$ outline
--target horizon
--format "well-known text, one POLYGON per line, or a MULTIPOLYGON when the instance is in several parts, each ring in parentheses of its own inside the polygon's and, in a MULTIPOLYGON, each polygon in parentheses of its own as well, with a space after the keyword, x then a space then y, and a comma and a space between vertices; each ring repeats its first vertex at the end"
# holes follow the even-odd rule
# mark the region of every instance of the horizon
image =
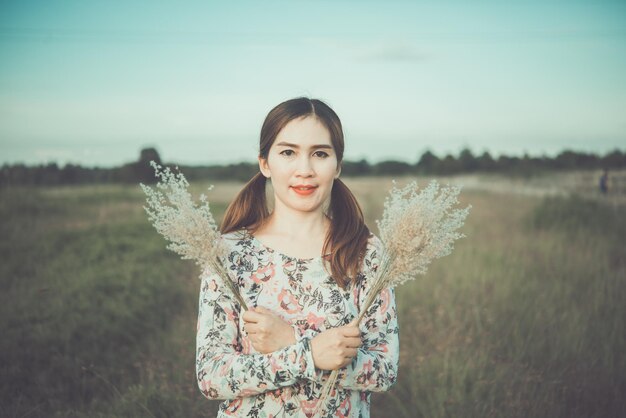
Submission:
MULTIPOLYGON (((553 155, 544 154, 532 154, 526 153, 520 154, 512 154, 502 153, 497 156, 487 150, 483 152, 477 153, 468 148, 464 148, 469 150, 475 158, 480 158, 486 151, 495 162, 501 157, 515 158, 522 159, 527 157, 528 159, 541 158, 555 159, 560 154, 564 152, 571 152, 591 155, 602 158, 615 152, 626 154, 626 150, 615 148, 604 153, 599 153, 579 151, 566 148, 553 155)), ((62 163, 55 161, 28 164, 23 162, 14 162, 10 163, 4 162, 0 164, 0 168, 13 166, 24 165, 28 167, 44 166, 52 164, 56 164, 61 169, 69 165, 74 165, 89 169, 109 169, 118 168, 126 164, 135 163, 141 160, 139 158, 127 160, 115 165, 87 165, 79 163, 69 162, 62 163)), ((242 164, 256 164, 258 160, 245 160, 217 163, 191 164, 178 161, 165 160, 157 148, 157 152, 162 163, 170 165, 197 167, 224 166, 242 164)), ((356 159, 344 158, 343 161, 354 163, 364 160, 370 165, 373 166, 379 163, 391 161, 416 165, 423 153, 413 161, 398 159, 389 159, 376 161, 372 161, 366 158, 356 159)), ((463 149, 456 153, 448 153, 442 154, 434 152, 431 150, 425 150, 424 153, 429 151, 439 159, 442 160, 448 156, 458 159, 463 149)), ((137 156, 139 157, 142 150, 138 151, 137 156)))

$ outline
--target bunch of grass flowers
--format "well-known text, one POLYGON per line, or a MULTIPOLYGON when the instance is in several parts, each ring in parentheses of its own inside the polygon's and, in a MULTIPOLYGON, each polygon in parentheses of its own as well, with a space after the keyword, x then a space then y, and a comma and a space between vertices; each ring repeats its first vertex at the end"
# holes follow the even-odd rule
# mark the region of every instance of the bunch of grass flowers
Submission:
MULTIPOLYGON (((140 185, 146 196, 147 206, 143 206, 149 219, 159 234, 169 241, 167 248, 180 255, 182 259, 192 259, 201 267, 202 271, 209 270, 216 273, 221 279, 222 284, 233 294, 244 310, 248 309, 236 285, 230 278, 221 258, 225 251, 219 230, 210 210, 209 202, 204 194, 200 194, 200 201, 197 205, 188 190, 189 184, 181 172, 174 174, 168 166, 164 168, 152 160, 150 164, 155 170, 155 175, 159 180, 156 185, 156 190, 140 182, 140 185)), ((209 190, 214 187, 210 185, 209 190)))
MULTIPOLYGON (((376 222, 383 248, 378 255, 378 264, 364 303, 361 307, 357 322, 358 325, 376 298, 383 289, 397 286, 426 273, 431 261, 452 253, 454 241, 466 236, 456 231, 463 225, 471 207, 470 205, 463 209, 453 208, 457 203, 461 187, 447 185, 441 188, 436 180, 431 180, 427 187, 419 192, 417 184, 414 180, 403 188, 397 188, 394 180, 389 196, 385 199, 382 220, 376 222)), ((323 407, 335 384, 338 376, 338 370, 334 370, 324 385, 318 407, 323 407)))

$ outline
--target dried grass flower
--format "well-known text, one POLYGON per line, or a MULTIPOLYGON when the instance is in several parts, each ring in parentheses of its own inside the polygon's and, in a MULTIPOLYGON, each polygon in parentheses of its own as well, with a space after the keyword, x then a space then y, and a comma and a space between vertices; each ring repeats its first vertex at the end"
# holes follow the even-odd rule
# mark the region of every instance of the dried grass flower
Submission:
MULTIPOLYGON (((403 188, 397 188, 394 180, 393 186, 385 200, 382 219, 376 221, 383 246, 378 258, 380 263, 376 266, 372 283, 361 308, 357 323, 361 321, 373 302, 383 289, 397 286, 426 273, 431 262, 452 252, 454 242, 465 235, 456 231, 464 224, 472 205, 462 209, 453 207, 458 203, 458 196, 462 187, 447 185, 441 188, 436 180, 431 180, 427 187, 419 191, 417 181, 412 181, 403 188)), ((337 380, 339 370, 334 370, 324 385, 317 409, 323 407, 337 380)))
MULTIPOLYGON (((188 190, 189 183, 180 171, 176 174, 168 167, 164 167, 151 160, 150 165, 155 169, 155 175, 159 180, 155 189, 140 183, 142 189, 146 195, 147 206, 143 206, 149 219, 159 234, 169 241, 167 248, 180 255, 182 259, 190 259, 195 261, 201 268, 203 272, 207 270, 217 273, 220 279, 246 311, 247 307, 235 283, 231 280, 227 270, 223 264, 222 257, 226 250, 216 223, 210 209, 209 202, 206 195, 201 194, 199 204, 195 202, 188 190)), ((214 187, 210 185, 209 191, 214 187)))

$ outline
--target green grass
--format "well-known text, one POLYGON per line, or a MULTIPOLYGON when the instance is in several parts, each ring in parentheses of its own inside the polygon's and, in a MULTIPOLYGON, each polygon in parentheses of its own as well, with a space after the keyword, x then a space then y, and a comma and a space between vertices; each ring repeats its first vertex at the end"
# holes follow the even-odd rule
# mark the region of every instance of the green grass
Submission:
POLYGON ((625 329, 626 307, 625 251, 618 238, 626 235, 626 225, 615 210, 590 201, 573 198, 546 199, 535 203, 514 197, 507 204, 487 195, 476 199, 467 227, 468 238, 459 244, 451 256, 434 264, 426 277, 411 283, 399 292, 401 340, 401 372, 399 382, 392 392, 378 396, 373 413, 395 416, 532 417, 585 417, 618 416, 626 406, 622 396, 626 391, 625 329), (582 222, 592 216, 594 221, 582 222))
POLYGON ((90 196, 82 206, 77 199, 61 200, 47 196, 41 190, 3 191, 0 212, 2 219, 0 249, 2 256, 2 292, 0 298, 0 321, 4 337, 0 340, 1 366, 0 394, 3 416, 49 416, 58 411, 87 408, 96 399, 107 399, 139 379, 143 372, 140 367, 143 353, 148 345, 159 341, 187 300, 187 294, 181 285, 190 275, 190 267, 165 250, 163 241, 143 219, 133 215, 114 217, 103 222, 89 221, 90 208, 98 199, 90 196), (77 218, 85 218, 73 228, 59 226, 70 225, 77 218))
MULTIPOLYGON (((622 237, 626 236, 626 223, 622 209, 575 197, 541 199, 476 192, 463 193, 462 204, 474 205, 463 231, 468 237, 458 242, 453 254, 433 263, 428 274, 397 289, 400 320, 401 362, 399 382, 389 392, 373 395, 372 416, 406 417, 617 417, 626 406, 621 394, 626 393, 626 304, 626 254, 622 237)), ((143 195, 138 187, 102 186, 48 189, 28 188, 0 190, 0 290, 0 324, 4 333, 0 341, 0 417, 213 417, 218 403, 205 400, 197 389, 194 373, 194 351, 198 284, 196 267, 165 249, 166 242, 154 231, 142 209, 143 195)), ((371 228, 380 214, 383 196, 371 192, 389 186, 385 183, 358 193, 371 228)), ((218 220, 239 184, 233 184, 220 190, 211 205, 218 220)), ((194 190, 202 191, 206 185, 194 185, 194 190)))

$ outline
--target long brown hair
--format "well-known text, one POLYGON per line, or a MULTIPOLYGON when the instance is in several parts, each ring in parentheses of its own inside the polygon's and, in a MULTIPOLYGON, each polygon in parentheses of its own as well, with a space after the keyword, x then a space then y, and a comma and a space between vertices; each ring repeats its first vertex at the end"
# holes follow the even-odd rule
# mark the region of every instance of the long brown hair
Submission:
MULTIPOLYGON (((331 275, 340 287, 344 288, 356 279, 365 253, 370 232, 365 223, 362 211, 356 199, 347 186, 338 177, 333 184, 328 214, 331 221, 331 226, 326 236, 322 253, 330 255, 328 259, 331 267, 331 275)), ((266 117, 261 130, 259 156, 264 159, 268 158, 269 151, 279 132, 292 120, 313 115, 328 129, 337 158, 338 164, 341 164, 344 151, 344 135, 339 117, 329 106, 320 100, 299 97, 282 102, 272 109, 266 117)), ((228 207, 219 230, 224 234, 245 228, 254 232, 262 225, 269 215, 265 193, 266 179, 259 171, 243 188, 228 207)))

